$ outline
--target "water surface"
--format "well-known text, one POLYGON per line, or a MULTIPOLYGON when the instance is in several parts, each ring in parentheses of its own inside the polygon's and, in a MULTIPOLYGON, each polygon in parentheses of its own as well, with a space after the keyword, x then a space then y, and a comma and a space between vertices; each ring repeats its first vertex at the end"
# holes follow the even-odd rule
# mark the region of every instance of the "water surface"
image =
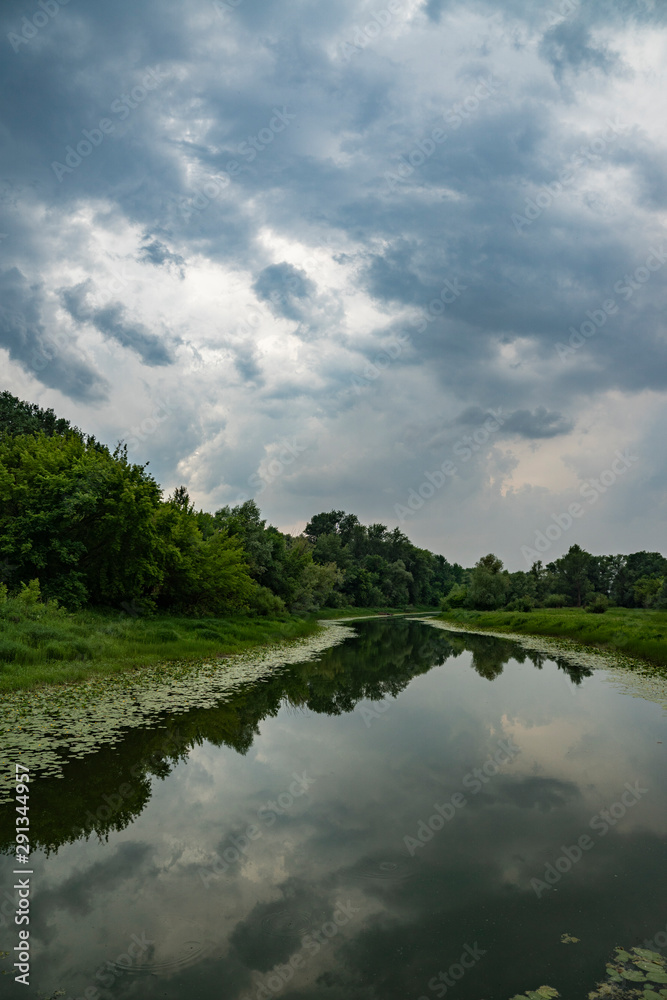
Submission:
MULTIPOLYGON (((287 667, 265 683, 250 685, 222 706, 163 717, 160 727, 130 730, 120 744, 68 764, 63 780, 43 779, 32 788, 31 987, 0 978, 0 992, 11 1000, 64 988, 67 997, 214 1000, 281 997, 285 1000, 413 1000, 445 996, 465 1000, 503 1000, 546 983, 558 987, 565 998, 584 998, 602 973, 614 945, 641 945, 667 926, 665 713, 658 705, 619 693, 601 671, 577 669, 498 638, 441 632, 423 623, 397 620, 355 622, 356 636, 311 662, 287 667), (578 944, 561 944, 565 932, 580 939, 578 944), (585 836, 588 850, 569 851, 585 836)), ((0 899, 10 908, 13 858, 0 855, 0 899)), ((0 810, 0 839, 7 850, 13 840, 13 809, 0 810)), ((7 917, 0 921, 0 950, 12 951, 17 930, 7 917)))

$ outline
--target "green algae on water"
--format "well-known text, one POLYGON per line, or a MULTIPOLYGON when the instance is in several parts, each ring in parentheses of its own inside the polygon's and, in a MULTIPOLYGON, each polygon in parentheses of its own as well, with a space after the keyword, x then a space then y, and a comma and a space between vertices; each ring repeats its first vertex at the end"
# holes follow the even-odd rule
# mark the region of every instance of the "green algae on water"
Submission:
POLYGON ((245 686, 264 681, 287 665, 316 659, 321 653, 356 634, 350 627, 325 622, 315 635, 302 640, 290 641, 208 662, 173 662, 76 683, 0 693, 0 805, 12 801, 14 765, 20 763, 30 769, 32 777, 62 777, 64 764, 68 758, 81 758, 105 745, 115 744, 127 729, 156 724, 165 713, 176 714, 195 708, 211 708, 225 701, 245 686))

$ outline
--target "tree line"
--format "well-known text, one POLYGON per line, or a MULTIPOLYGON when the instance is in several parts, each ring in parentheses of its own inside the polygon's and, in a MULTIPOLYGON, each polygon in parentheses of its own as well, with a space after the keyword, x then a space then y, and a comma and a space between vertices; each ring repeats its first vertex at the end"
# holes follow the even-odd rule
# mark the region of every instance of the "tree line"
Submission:
POLYGON ((336 511, 315 516, 301 536, 293 537, 266 523, 253 500, 212 513, 195 509, 184 486, 166 498, 147 467, 130 462, 123 442, 113 451, 55 414, 3 392, 0 396, 0 579, 14 591, 38 578, 41 594, 72 609, 91 606, 124 608, 136 613, 154 610, 200 615, 297 613, 347 605, 364 607, 419 605, 435 606, 463 575, 463 568, 412 544, 404 534, 380 524, 363 526, 355 516, 336 511))
POLYGON ((480 559, 472 570, 465 572, 463 580, 452 588, 443 602, 443 608, 466 608, 478 610, 508 610, 529 611, 537 607, 555 608, 568 606, 583 607, 588 611, 602 613, 611 605, 632 608, 667 610, 667 559, 658 552, 641 551, 628 555, 594 556, 575 543, 564 556, 545 565, 540 561, 535 562, 529 571, 508 572, 499 558, 490 554, 480 559))
POLYGON ((470 570, 415 545, 399 529, 379 524, 363 525, 355 515, 339 510, 315 514, 300 537, 286 534, 266 522, 253 499, 212 513, 196 509, 183 485, 167 498, 145 465, 130 463, 124 443, 112 450, 48 410, 4 392, 0 394, 0 582, 14 592, 37 578, 42 595, 73 609, 85 607, 120 607, 138 613, 156 610, 199 615, 309 613, 324 607, 466 607, 482 609, 604 605, 608 601, 627 607, 667 607, 667 559, 658 553, 639 552, 629 556, 593 556, 574 545, 564 557, 545 566, 539 561, 527 572, 508 573, 498 558, 488 554, 470 570))

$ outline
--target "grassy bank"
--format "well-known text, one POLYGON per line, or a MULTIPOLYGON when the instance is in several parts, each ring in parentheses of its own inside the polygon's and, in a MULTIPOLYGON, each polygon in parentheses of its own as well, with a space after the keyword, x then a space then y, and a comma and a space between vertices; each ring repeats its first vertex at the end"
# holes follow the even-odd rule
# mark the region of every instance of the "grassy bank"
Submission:
POLYGON ((663 666, 667 665, 667 612, 618 608, 612 608, 603 614, 591 614, 576 608, 541 609, 526 613, 499 611, 490 612, 455 610, 444 612, 439 617, 446 621, 481 630, 485 629, 570 639, 577 642, 641 658, 663 666))
POLYGON ((314 615, 315 618, 323 620, 335 620, 349 618, 365 618, 376 617, 380 615, 401 615, 417 613, 427 613, 438 614, 436 607, 416 606, 401 609, 388 607, 368 608, 356 607, 330 608, 322 609, 314 615))
POLYGON ((64 683, 169 661, 197 660, 228 655, 266 644, 305 637, 317 631, 319 620, 367 617, 380 614, 399 614, 406 611, 389 608, 336 608, 302 616, 263 617, 235 616, 223 618, 194 618, 160 614, 140 615, 130 612, 90 610, 69 613, 52 602, 43 603, 36 588, 25 588, 21 594, 12 598, 0 593, 0 691, 33 687, 40 684, 64 683))
POLYGON ((308 636, 318 629, 316 618, 254 618, 239 616, 222 619, 208 618, 198 619, 163 615, 133 616, 117 612, 83 611, 71 613, 37 602, 10 600, 0 606, 0 692, 32 687, 42 684, 70 682, 173 660, 193 660, 217 657, 240 652, 259 645, 308 636))

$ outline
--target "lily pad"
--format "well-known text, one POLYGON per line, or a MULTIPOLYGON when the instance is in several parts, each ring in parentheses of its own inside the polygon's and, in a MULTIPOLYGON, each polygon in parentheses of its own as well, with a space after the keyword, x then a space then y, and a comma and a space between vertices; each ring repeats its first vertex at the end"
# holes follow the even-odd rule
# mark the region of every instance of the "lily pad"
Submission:
POLYGON ((667 973, 661 971, 659 972, 651 972, 647 973, 647 979, 654 983, 661 983, 659 984, 667 983, 667 973))
MULTIPOLYGON (((620 969, 620 975, 626 980, 634 982, 646 982, 647 976, 643 972, 631 969, 620 969)), ((667 977, 665 977, 665 981, 667 981, 667 977)))
POLYGON ((633 947, 632 951, 644 959, 663 965, 665 964, 664 958, 657 952, 636 947, 633 947))

